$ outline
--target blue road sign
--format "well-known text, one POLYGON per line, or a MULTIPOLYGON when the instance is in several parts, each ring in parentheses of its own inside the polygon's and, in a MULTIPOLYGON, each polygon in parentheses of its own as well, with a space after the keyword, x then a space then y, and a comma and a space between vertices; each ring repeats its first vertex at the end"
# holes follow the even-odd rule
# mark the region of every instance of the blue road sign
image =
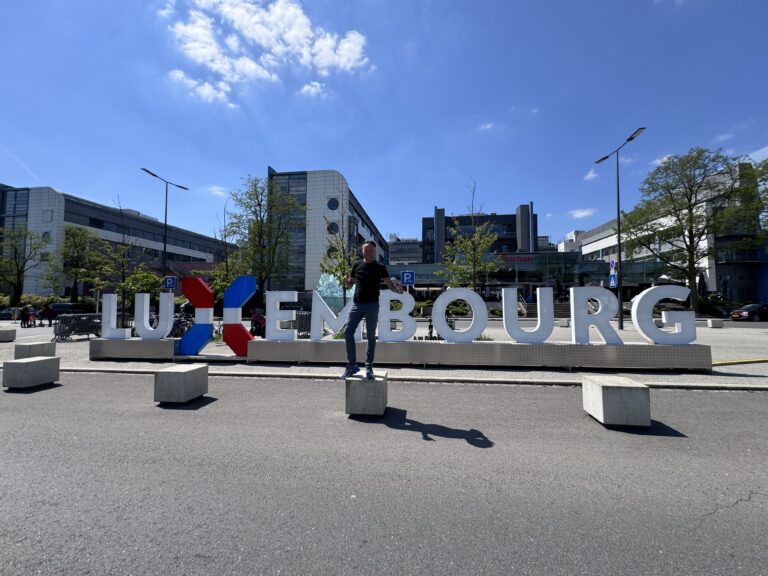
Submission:
POLYGON ((613 289, 617 287, 617 277, 615 273, 609 275, 609 286, 612 290, 613 289))
POLYGON ((164 290, 176 290, 178 282, 178 278, 174 276, 167 276, 163 278, 162 286, 164 290))
POLYGON ((415 285, 415 272, 411 271, 401 271, 401 284, 406 285, 415 285))

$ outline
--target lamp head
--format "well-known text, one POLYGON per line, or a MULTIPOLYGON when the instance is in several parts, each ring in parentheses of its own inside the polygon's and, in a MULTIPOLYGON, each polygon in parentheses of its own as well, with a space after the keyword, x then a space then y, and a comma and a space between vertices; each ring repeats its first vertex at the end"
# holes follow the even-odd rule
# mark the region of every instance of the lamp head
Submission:
POLYGON ((631 134, 627 140, 627 142, 629 142, 633 140, 639 136, 646 128, 644 127, 639 127, 632 135, 631 134))

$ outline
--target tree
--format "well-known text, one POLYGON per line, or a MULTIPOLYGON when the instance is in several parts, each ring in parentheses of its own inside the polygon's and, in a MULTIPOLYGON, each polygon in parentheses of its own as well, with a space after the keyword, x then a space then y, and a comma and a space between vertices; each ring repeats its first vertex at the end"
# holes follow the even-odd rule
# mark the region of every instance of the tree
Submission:
POLYGON ((23 292, 25 275, 40 266, 40 255, 43 249, 48 245, 49 241, 40 234, 27 229, 25 225, 18 225, 12 228, 0 228, 0 276, 3 282, 11 286, 11 297, 10 302, 11 306, 19 306, 23 292))
POLYGON ((121 235, 120 241, 106 244, 106 258, 108 265, 103 281, 96 284, 98 289, 110 288, 115 289, 119 297, 119 307, 123 310, 129 310, 133 305, 133 293, 129 291, 128 279, 133 273, 144 271, 144 267, 134 239, 128 235, 128 226, 125 220, 124 210, 118 197, 116 201, 121 217, 120 231, 121 235))
POLYGON ((108 263, 105 255, 108 250, 106 243, 88 230, 76 226, 66 225, 64 232, 64 240, 61 247, 60 256, 64 272, 71 284, 70 302, 76 303, 79 299, 79 287, 81 282, 97 282, 108 273, 108 263))
POLYGON ((347 291, 343 285, 343 278, 350 273, 353 264, 358 259, 357 250, 349 236, 347 229, 342 220, 341 227, 336 226, 336 232, 331 232, 333 223, 326 220, 327 224, 329 245, 328 249, 321 259, 320 264, 320 269, 322 273, 327 274, 335 279, 339 284, 341 291, 344 305, 346 305, 347 299, 347 291))
POLYGON ((294 197, 266 179, 248 175, 243 181, 242 188, 232 193, 232 198, 236 208, 231 214, 231 220, 228 226, 250 265, 251 273, 257 277, 258 291, 262 295, 268 281, 278 273, 284 273, 292 268, 290 257, 290 241, 292 233, 301 229, 305 223, 305 207, 294 197))
POLYGON ((470 226, 468 231, 462 229, 457 218, 453 219, 454 225, 450 230, 453 240, 445 245, 444 269, 435 273, 443 277, 451 287, 469 286, 476 291, 479 282, 484 281, 488 275, 500 269, 503 263, 501 257, 490 250, 499 237, 490 231, 491 222, 479 223, 480 212, 475 210, 476 183, 474 181, 468 186, 471 196, 471 203, 469 207, 470 226))
MULTIPOLYGON (((133 295, 140 293, 146 293, 150 294, 150 298, 153 302, 158 300, 162 281, 155 273, 139 270, 129 275, 124 283, 124 287, 127 292, 133 295)), ((125 308, 130 308, 132 305, 125 308)))
POLYGON ((732 157, 700 148, 693 148, 687 154, 669 157, 648 175, 641 187, 641 202, 630 212, 623 215, 622 224, 626 252, 631 255, 653 256, 665 264, 671 271, 680 273, 686 279, 691 290, 691 307, 699 311, 699 296, 696 288, 701 262, 713 253, 715 235, 735 232, 754 233, 757 227, 755 205, 752 197, 755 191, 752 186, 740 186, 738 160, 732 157))

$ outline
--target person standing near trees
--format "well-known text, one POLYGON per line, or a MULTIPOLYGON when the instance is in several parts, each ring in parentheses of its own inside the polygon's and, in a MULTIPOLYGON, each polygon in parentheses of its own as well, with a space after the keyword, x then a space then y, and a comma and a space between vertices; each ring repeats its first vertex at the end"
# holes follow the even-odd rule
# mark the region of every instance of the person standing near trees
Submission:
POLYGON ((374 379, 373 366, 376 342, 376 328, 378 320, 379 304, 379 285, 383 281, 390 290, 402 295, 403 291, 402 286, 393 282, 389 277, 386 266, 376 261, 376 245, 371 241, 367 241, 362 246, 363 258, 353 264, 350 274, 343 277, 343 285, 345 289, 355 286, 355 290, 352 307, 349 314, 344 334, 345 338, 347 357, 347 366, 341 378, 346 378, 359 372, 356 357, 355 333, 360 322, 365 318, 367 335, 366 368, 366 379, 374 379))

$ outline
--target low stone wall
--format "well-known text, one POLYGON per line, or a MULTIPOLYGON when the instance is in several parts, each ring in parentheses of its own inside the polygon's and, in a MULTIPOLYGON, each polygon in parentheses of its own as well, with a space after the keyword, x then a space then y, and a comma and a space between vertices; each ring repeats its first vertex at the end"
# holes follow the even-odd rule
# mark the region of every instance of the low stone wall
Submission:
MULTIPOLYGON (((376 348, 376 365, 421 365, 544 368, 583 368, 606 369, 712 371, 711 350, 709 346, 695 344, 675 346, 639 344, 609 345, 605 344, 583 345, 564 343, 523 344, 504 342, 449 343, 442 341, 411 341, 407 342, 379 342, 376 348)), ((339 340, 317 342, 302 340, 290 342, 277 342, 262 340, 249 341, 247 361, 254 362, 332 363, 343 365, 347 362, 344 342, 339 340)), ((357 358, 360 363, 364 362, 366 343, 357 343, 357 358)))

